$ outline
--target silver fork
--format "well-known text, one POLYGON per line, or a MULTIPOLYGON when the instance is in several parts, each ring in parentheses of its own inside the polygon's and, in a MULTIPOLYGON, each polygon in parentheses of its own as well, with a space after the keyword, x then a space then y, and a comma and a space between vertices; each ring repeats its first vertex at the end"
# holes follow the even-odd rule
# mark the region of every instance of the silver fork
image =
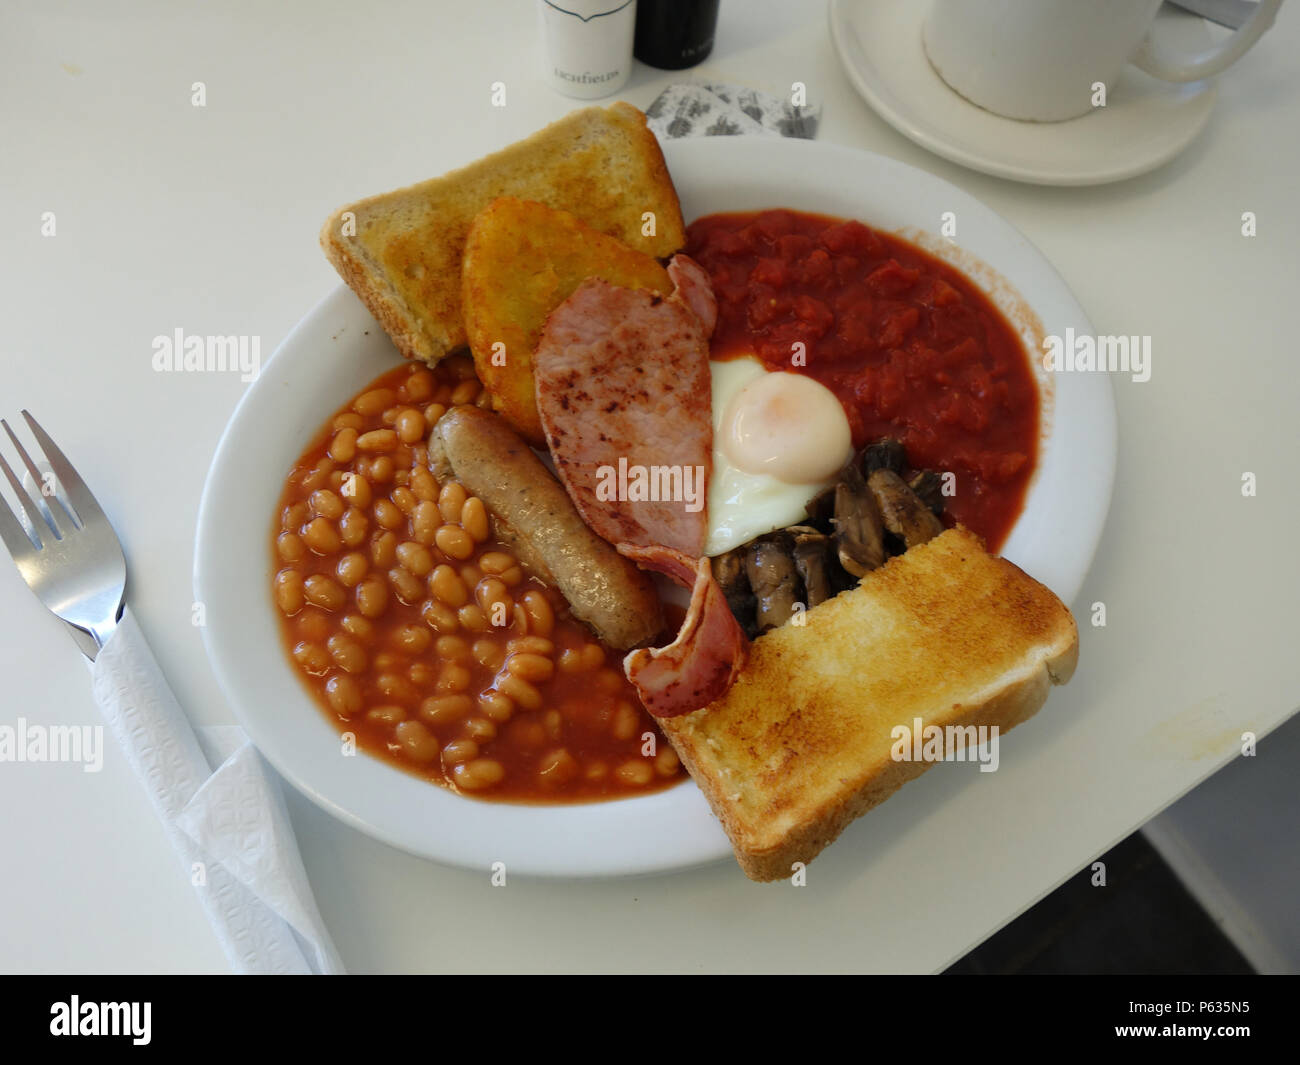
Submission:
MULTIPOLYGON (((182 818, 213 770, 131 614, 123 611, 126 567, 121 545, 105 514, 71 464, 27 410, 21 411, 49 470, 43 472, 5 420, 0 422, 31 482, 26 486, 0 451, 0 467, 17 500, 18 509, 0 505, 0 534, 24 579, 43 604, 64 622, 89 660, 95 698, 130 767, 140 779, 188 876, 201 865, 208 879, 192 882, 233 966, 243 972, 343 971, 309 891, 297 902, 316 918, 303 934, 315 941, 316 953, 307 952, 286 920, 251 886, 212 858, 181 825, 182 818), (113 637, 108 654, 98 656, 113 637)), ((265 803, 249 823, 247 807, 217 834, 220 846, 241 854, 256 841, 279 839, 280 862, 296 869, 305 882, 291 828, 282 809, 265 803)), ((264 779, 264 791, 276 785, 264 779)))
POLYGON ((7 422, 0 421, 32 481, 36 495, 32 495, 0 452, 0 466, 17 499, 20 511, 0 506, 0 535, 24 579, 43 604, 67 625, 84 654, 93 661, 121 617, 127 569, 120 543, 101 507, 68 460, 27 410, 21 413, 38 444, 53 477, 41 472, 7 422))

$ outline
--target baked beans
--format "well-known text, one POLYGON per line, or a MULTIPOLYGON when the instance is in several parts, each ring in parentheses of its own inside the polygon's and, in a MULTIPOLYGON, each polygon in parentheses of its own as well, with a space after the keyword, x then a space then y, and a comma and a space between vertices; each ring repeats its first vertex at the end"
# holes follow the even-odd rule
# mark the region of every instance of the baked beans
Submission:
POLYGON ((453 405, 488 401, 467 358, 456 355, 432 369, 406 365, 381 376, 330 418, 290 473, 276 516, 271 544, 273 599, 288 655, 339 732, 352 732, 363 749, 440 784, 476 797, 535 802, 578 801, 620 797, 664 788, 684 778, 679 761, 621 673, 619 654, 609 651, 570 612, 562 596, 525 571, 509 546, 496 538, 488 508, 453 479, 441 484, 427 465, 426 435, 453 405), (652 752, 644 753, 645 733, 657 739, 652 752))
POLYGON ((346 674, 335 674, 326 681, 324 688, 327 700, 331 708, 341 717, 346 718, 360 711, 365 704, 359 684, 351 677, 346 674))
POLYGON ((482 501, 475 496, 466 500, 461 510, 460 523, 465 532, 477 543, 482 543, 487 540, 490 533, 490 524, 486 508, 482 501))
POLYGON ((367 573, 369 566, 368 560, 364 554, 354 551, 346 554, 341 557, 336 567, 336 572, 340 581, 348 587, 355 587, 367 573))
POLYGON ((349 471, 344 476, 340 484, 341 493, 354 509, 363 511, 370 506, 373 497, 369 481, 359 473, 349 471))
POLYGON ((333 460, 340 463, 347 463, 352 461, 356 454, 357 432, 355 428, 349 427, 343 427, 337 432, 330 445, 328 452, 333 460))
POLYGON ((300 561, 304 558, 307 549, 302 539, 298 534, 291 532, 281 532, 277 538, 276 543, 277 551, 282 561, 291 563, 300 561))
POLYGON ((354 595, 358 609, 364 617, 372 619, 377 618, 383 614, 388 602, 388 591, 387 586, 381 578, 372 575, 359 582, 354 591, 354 595))
POLYGON ((368 529, 368 520, 362 512, 355 507, 349 507, 339 520, 339 532, 341 541, 349 547, 356 547, 364 542, 368 529))
POLYGON ((470 558, 474 551, 475 543, 466 531, 458 525, 449 523, 439 527, 435 534, 434 541, 439 550, 450 559, 463 560, 470 558))

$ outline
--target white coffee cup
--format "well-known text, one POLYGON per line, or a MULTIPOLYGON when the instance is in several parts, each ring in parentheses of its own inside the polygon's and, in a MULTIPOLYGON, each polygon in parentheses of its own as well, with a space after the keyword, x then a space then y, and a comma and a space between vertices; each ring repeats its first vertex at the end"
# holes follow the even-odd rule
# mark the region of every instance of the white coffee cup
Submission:
POLYGON ((1198 55, 1175 55, 1155 41, 1151 29, 1162 0, 934 0, 923 28, 923 43, 931 64, 949 86, 980 107, 1011 118, 1056 122, 1085 114, 1095 107, 1100 84, 1108 94, 1127 61, 1161 80, 1186 83, 1216 74, 1240 58, 1271 25, 1282 0, 1261 0, 1248 21, 1226 41, 1198 55))

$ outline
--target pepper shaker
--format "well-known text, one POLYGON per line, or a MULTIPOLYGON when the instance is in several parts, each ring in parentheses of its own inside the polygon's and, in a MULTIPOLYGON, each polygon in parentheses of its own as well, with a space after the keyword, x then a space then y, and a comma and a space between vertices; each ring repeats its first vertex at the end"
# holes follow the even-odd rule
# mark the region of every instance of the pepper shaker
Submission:
POLYGON ((696 66, 712 52, 720 0, 640 0, 636 20, 635 55, 640 61, 659 69, 676 70, 696 66))

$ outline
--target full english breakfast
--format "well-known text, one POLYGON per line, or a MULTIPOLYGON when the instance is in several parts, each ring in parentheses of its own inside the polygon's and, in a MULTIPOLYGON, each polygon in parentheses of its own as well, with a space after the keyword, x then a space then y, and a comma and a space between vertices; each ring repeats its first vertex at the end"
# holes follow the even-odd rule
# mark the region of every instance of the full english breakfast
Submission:
POLYGON ((623 103, 577 111, 522 142, 443 177, 340 209, 321 230, 322 248, 408 360, 335 409, 290 471, 275 520, 273 594, 288 652, 324 711, 367 750, 465 795, 525 803, 631 798, 692 776, 728 833, 743 871, 758 881, 784 877, 930 762, 891 757, 892 729, 900 723, 1008 729, 1031 716, 1074 669, 1078 632, 1067 608, 1041 584, 995 554, 1016 522, 1037 463, 1040 395, 1023 342, 992 300, 955 266, 903 239, 856 221, 774 207, 684 220, 659 146, 637 110, 623 103))

